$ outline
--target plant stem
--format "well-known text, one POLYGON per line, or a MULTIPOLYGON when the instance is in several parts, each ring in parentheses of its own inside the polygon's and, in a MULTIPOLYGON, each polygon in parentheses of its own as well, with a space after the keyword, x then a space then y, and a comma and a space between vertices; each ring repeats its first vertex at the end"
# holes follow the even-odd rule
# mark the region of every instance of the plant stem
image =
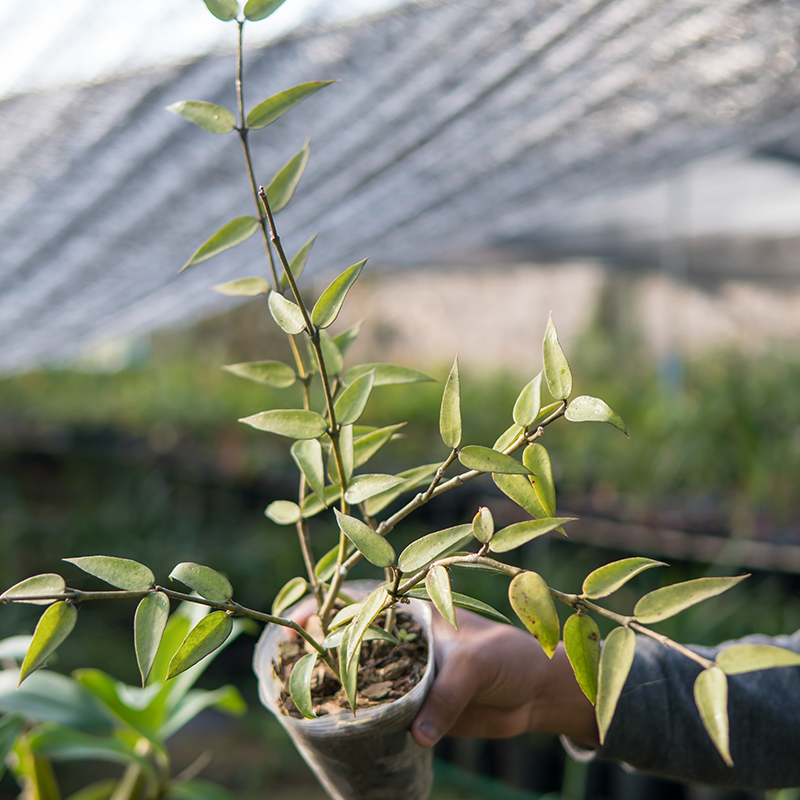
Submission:
POLYGON ((241 605, 232 600, 220 602, 176 591, 157 585, 145 590, 115 590, 85 591, 68 588, 63 592, 57 594, 7 598, 0 598, 1 603, 40 601, 44 600, 82 602, 98 600, 123 599, 141 599, 157 592, 161 593, 174 600, 190 602, 223 611, 233 616, 241 616, 265 623, 278 625, 292 629, 313 647, 328 664, 332 666, 333 662, 328 651, 324 648, 294 620, 260 612, 241 605))
POLYGON ((273 279, 273 288, 277 291, 279 287, 279 281, 270 246, 266 222, 265 218, 258 200, 258 186, 255 176, 248 136, 249 130, 246 125, 244 112, 243 77, 243 42, 244 20, 238 20, 237 74, 236 81, 236 88, 239 117, 239 125, 237 129, 241 140, 252 194, 254 201, 273 279))

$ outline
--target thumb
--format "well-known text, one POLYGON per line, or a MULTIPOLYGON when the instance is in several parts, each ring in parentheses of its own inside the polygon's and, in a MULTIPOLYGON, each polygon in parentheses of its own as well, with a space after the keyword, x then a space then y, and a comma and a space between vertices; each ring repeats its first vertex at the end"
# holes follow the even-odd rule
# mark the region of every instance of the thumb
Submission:
POLYGON ((420 711, 412 724, 411 733, 417 744, 423 747, 431 747, 451 729, 469 704, 477 689, 479 681, 475 671, 466 668, 465 660, 451 659, 447 661, 435 680, 420 711))

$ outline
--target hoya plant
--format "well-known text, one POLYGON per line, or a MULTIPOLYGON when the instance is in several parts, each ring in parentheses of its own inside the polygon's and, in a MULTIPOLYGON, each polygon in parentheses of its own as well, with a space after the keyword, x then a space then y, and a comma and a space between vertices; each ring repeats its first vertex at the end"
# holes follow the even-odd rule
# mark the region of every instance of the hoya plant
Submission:
POLYGON ((738 645, 709 660, 654 630, 653 626, 702 601, 729 590, 747 576, 709 577, 665 586, 642 596, 628 615, 607 609, 603 602, 642 571, 665 565, 649 558, 631 557, 602 566, 587 575, 578 594, 549 586, 546 577, 508 562, 509 555, 538 537, 563 534, 572 518, 559 516, 546 433, 553 424, 604 423, 627 435, 623 421, 602 399, 573 393, 573 376, 551 317, 544 333, 541 370, 526 383, 509 414, 509 426, 491 446, 463 441, 460 378, 457 358, 444 382, 440 411, 441 459, 392 474, 371 473, 368 462, 394 439, 404 422, 377 428, 360 424, 372 392, 379 387, 432 380, 418 369, 385 363, 347 364, 346 357, 361 325, 338 331, 336 323, 346 297, 364 268, 365 260, 346 268, 317 296, 299 285, 316 239, 284 245, 275 220, 296 192, 311 152, 308 142, 262 187, 249 139, 334 81, 311 81, 277 92, 246 110, 243 83, 243 36, 246 25, 269 17, 284 0, 249 0, 241 9, 236 0, 203 0, 211 14, 239 29, 235 111, 204 101, 184 100, 167 108, 209 133, 239 137, 255 213, 228 221, 197 249, 182 268, 191 268, 257 234, 264 240, 264 274, 235 278, 214 290, 238 298, 262 298, 275 323, 286 334, 292 358, 226 365, 233 375, 280 389, 300 385, 302 404, 265 409, 240 421, 267 434, 291 440, 291 455, 298 469, 298 495, 270 503, 265 514, 278 525, 294 526, 306 574, 287 577, 269 612, 241 606, 229 581, 211 566, 179 563, 168 577, 188 588, 184 591, 158 583, 151 569, 133 560, 97 555, 64 559, 114 588, 96 592, 72 587, 58 574, 35 575, 6 590, 0 600, 46 606, 20 669, 20 683, 38 670, 75 627, 79 609, 92 600, 140 599, 133 623, 135 650, 143 685, 151 679, 172 601, 187 601, 211 608, 186 635, 163 674, 171 681, 221 647, 232 634, 237 616, 290 628, 309 645, 295 663, 288 684, 293 703, 306 718, 316 716, 312 687, 320 665, 328 678, 339 682, 353 712, 357 706, 359 661, 368 641, 398 642, 397 613, 411 597, 431 602, 450 625, 457 626, 456 606, 506 622, 506 617, 480 600, 454 591, 450 579, 458 569, 482 570, 507 577, 510 607, 551 658, 561 638, 581 689, 595 706, 600 740, 605 738, 634 656, 636 634, 651 637, 701 665, 694 689, 698 713, 721 757, 731 765, 727 715, 727 675, 799 661, 796 655, 768 645, 738 645), (476 508, 471 520, 440 530, 427 530, 397 553, 392 533, 427 503, 484 475, 519 508, 519 522, 496 529, 490 508, 476 508), (378 585, 358 602, 343 587, 353 568, 364 559, 375 567, 378 585), (317 626, 308 630, 284 612, 307 594, 315 598, 317 626), (321 551, 318 533, 323 515, 340 531, 335 547, 321 551), (597 616, 616 624, 601 647, 597 616), (555 603, 564 603, 572 612, 561 629, 555 603))

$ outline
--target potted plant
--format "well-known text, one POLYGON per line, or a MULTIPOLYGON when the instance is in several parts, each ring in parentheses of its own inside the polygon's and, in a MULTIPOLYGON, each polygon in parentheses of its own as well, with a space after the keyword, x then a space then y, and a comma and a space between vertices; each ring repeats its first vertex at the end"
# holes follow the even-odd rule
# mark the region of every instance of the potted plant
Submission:
POLYGON ((694 688, 698 711, 715 746, 729 764, 726 673, 784 664, 784 650, 761 646, 732 647, 712 662, 655 631, 649 626, 734 586, 746 576, 704 578, 664 587, 642 596, 630 615, 620 615, 598 604, 642 571, 664 564, 638 556, 601 566, 587 576, 579 594, 552 588, 540 574, 506 563, 506 555, 541 535, 562 532, 571 519, 558 516, 550 457, 542 441, 553 423, 605 422, 627 435, 623 420, 599 398, 573 395, 573 377, 551 317, 544 334, 542 371, 523 387, 510 413, 509 426, 490 447, 462 442, 460 377, 457 358, 444 384, 439 421, 443 459, 394 474, 370 473, 369 460, 395 437, 403 422, 377 429, 358 424, 375 388, 430 380, 430 376, 409 367, 378 363, 345 366, 345 358, 360 326, 332 333, 346 296, 362 271, 364 260, 342 271, 312 303, 298 285, 315 239, 307 241, 288 257, 274 218, 291 201, 309 157, 308 142, 281 168, 265 188, 259 186, 248 139, 333 81, 309 82, 278 92, 245 112, 243 88, 244 25, 267 18, 284 0, 248 0, 242 9, 235 0, 203 0, 214 17, 238 26, 237 114, 215 104, 190 99, 168 107, 210 133, 239 136, 256 213, 231 220, 210 237, 183 266, 188 269, 260 232, 265 246, 266 276, 248 276, 213 288, 229 296, 263 297, 275 322, 287 335, 294 363, 273 360, 227 365, 228 372, 278 388, 300 385, 301 406, 269 409, 240 420, 251 427, 292 440, 291 455, 299 470, 297 498, 272 502, 265 512, 276 524, 295 527, 307 574, 289 577, 268 612, 242 607, 226 577, 209 566, 182 562, 169 575, 187 588, 186 592, 160 585, 149 568, 133 560, 96 555, 65 560, 114 587, 103 592, 70 588, 59 574, 42 574, 21 581, 0 596, 1 601, 46 605, 20 669, 20 683, 40 668, 75 626, 78 607, 93 600, 140 598, 133 625, 136 656, 144 685, 151 679, 173 599, 210 607, 172 655, 165 678, 172 681, 224 645, 238 616, 269 624, 255 657, 265 701, 281 719, 333 797, 423 798, 430 785, 429 758, 406 732, 433 673, 433 652, 425 607, 430 604, 455 627, 457 605, 505 621, 505 617, 482 601, 453 591, 450 574, 462 569, 483 570, 508 577, 510 606, 550 657, 562 636, 554 600, 573 609, 563 628, 563 641, 579 685, 596 708, 600 740, 605 737, 634 655, 636 632, 677 649, 703 667, 694 688), (521 520, 497 530, 490 509, 478 508, 469 522, 422 534, 398 553, 391 541, 394 529, 435 498, 483 475, 490 475, 499 489, 520 507, 521 520), (326 553, 318 552, 313 529, 322 513, 335 521, 340 541, 326 553), (347 583, 352 568, 364 559, 376 568, 377 581, 367 589, 347 583), (309 594, 316 610, 303 625, 292 607, 309 594), (602 648, 595 615, 617 623, 602 648), (364 757, 364 741, 377 748, 364 757))

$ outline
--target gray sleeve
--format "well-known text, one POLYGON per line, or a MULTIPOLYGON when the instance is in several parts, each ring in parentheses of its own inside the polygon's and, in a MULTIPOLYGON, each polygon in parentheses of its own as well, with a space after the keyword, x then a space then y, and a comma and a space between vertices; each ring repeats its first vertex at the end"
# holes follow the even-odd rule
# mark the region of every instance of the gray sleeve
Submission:
MULTIPOLYGON (((637 639, 636 656, 604 744, 594 751, 582 751, 585 756, 622 761, 637 769, 675 779, 743 789, 800 787, 800 667, 786 667, 730 676, 728 705, 733 768, 727 767, 708 738, 694 704, 693 683, 701 668, 695 662, 641 635, 637 639)), ((800 652, 800 634, 799 630, 792 636, 776 637, 752 636, 740 641, 773 644, 800 652)), ((733 641, 714 648, 691 647, 697 652, 709 658, 733 641)), ((582 749, 569 742, 567 749, 574 755, 580 755, 582 749)))

